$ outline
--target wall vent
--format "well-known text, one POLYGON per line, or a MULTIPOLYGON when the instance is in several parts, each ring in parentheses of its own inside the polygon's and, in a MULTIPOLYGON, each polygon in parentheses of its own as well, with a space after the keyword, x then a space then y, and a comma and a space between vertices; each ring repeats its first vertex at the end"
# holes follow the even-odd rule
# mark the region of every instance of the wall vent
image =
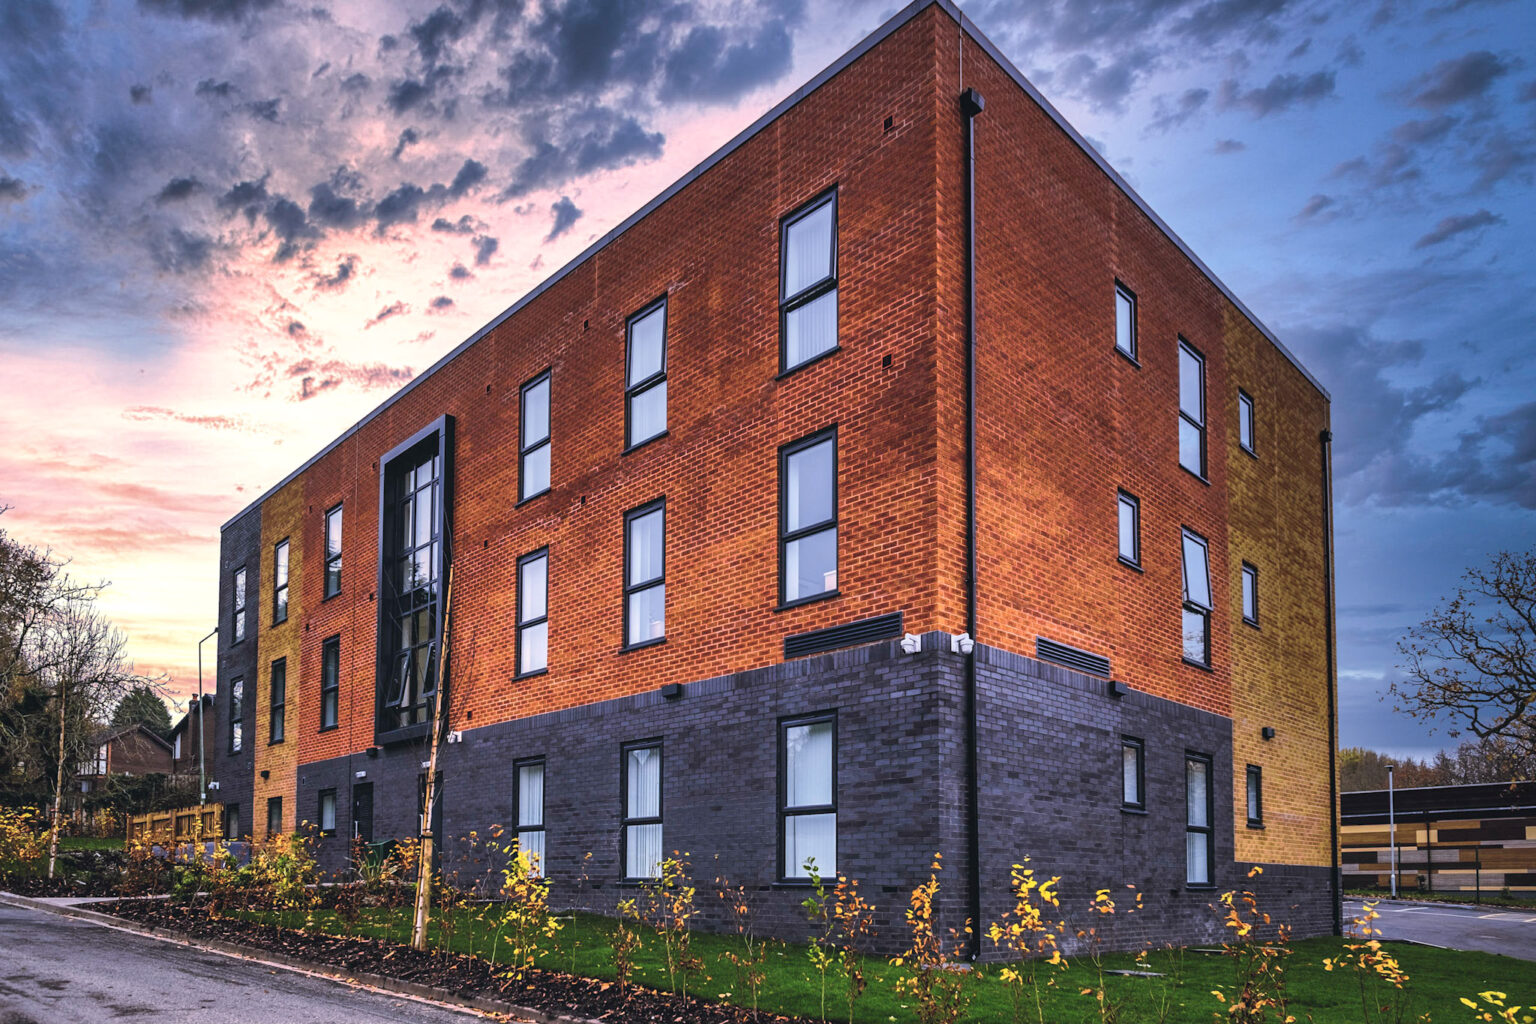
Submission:
POLYGON ((787 636, 784 640, 784 658, 790 659, 886 639, 897 638, 903 635, 903 612, 888 614, 811 632, 787 636))
POLYGON ((1108 658, 1042 637, 1036 637, 1036 655, 1038 659, 1062 665, 1078 671, 1106 677, 1110 676, 1110 662, 1108 658))

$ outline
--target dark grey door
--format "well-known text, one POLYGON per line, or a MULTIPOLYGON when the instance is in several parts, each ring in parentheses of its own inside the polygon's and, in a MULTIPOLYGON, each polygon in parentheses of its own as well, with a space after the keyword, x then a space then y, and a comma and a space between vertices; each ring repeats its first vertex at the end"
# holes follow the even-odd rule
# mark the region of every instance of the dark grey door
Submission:
POLYGON ((354 784, 352 795, 352 820, 354 837, 359 838, 366 843, 372 843, 374 834, 373 821, 373 784, 369 782, 354 784))

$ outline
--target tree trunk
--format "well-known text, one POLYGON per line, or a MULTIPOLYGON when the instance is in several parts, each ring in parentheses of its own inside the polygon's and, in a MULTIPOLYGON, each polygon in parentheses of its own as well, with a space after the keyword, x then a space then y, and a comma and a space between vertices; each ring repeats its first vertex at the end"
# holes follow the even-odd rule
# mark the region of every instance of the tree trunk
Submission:
POLYGON ((441 738, 448 719, 447 702, 447 667, 453 576, 453 568, 450 564, 446 585, 443 630, 439 652, 439 672, 436 711, 430 736, 430 750, 423 797, 417 890, 416 889, 411 947, 425 952, 430 914, 432 870, 436 838, 432 826, 432 815, 436 794, 438 757, 441 738))
POLYGON ((59 698, 60 706, 58 759, 56 775, 56 782, 50 833, 48 876, 50 880, 54 879, 61 816, 62 790, 65 772, 65 731, 66 715, 65 711, 66 691, 64 681, 61 677, 59 698))

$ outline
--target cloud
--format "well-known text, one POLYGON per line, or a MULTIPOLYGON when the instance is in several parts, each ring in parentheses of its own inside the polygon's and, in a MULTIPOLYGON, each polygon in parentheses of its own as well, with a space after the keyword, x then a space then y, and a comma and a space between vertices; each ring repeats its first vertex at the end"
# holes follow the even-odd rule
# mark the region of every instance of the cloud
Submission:
POLYGON ((1148 128, 1154 131, 1166 131, 1182 125, 1196 115, 1204 106, 1211 94, 1209 90, 1204 88, 1193 88, 1185 90, 1172 104, 1166 96, 1158 96, 1154 103, 1156 114, 1148 128))
POLYGON ((0 203, 19 202, 28 197, 35 190, 20 179, 0 173, 0 203))
POLYGON ((218 415, 196 415, 177 412, 168 408, 152 406, 133 406, 122 411, 123 418, 141 422, 159 420, 168 420, 184 423, 218 431, 241 431, 250 429, 249 424, 242 418, 218 415))
POLYGON ((202 191, 203 186, 196 177, 178 177, 169 181, 155 197, 156 204, 161 205, 186 199, 198 192, 202 191))
POLYGON ((1231 139, 1219 139, 1213 146, 1213 153, 1220 155, 1225 155, 1240 152, 1246 150, 1246 144, 1239 140, 1231 139))
POLYGON ((1408 146, 1419 146, 1428 145, 1442 140, 1459 123, 1459 119, 1451 115, 1443 115, 1435 117, 1404 122, 1394 127, 1391 134, 1394 140, 1408 146))
POLYGON ((448 193, 455 198, 463 196, 484 181, 488 173, 486 166, 473 159, 466 159, 449 186, 448 193))
POLYGON ((733 42, 725 29, 717 25, 695 25, 665 60, 659 97, 663 100, 691 99, 697 102, 720 104, 732 103, 745 93, 778 80, 790 69, 793 46, 785 19, 774 19, 763 24, 747 38, 733 42))
POLYGON ((334 180, 314 185, 310 191, 311 198, 308 208, 308 215, 315 223, 336 229, 352 229, 366 220, 366 211, 356 198, 338 193, 338 183, 334 180))
POLYGON ((583 213, 568 196, 562 196, 551 207, 553 221, 550 233, 545 237, 545 242, 553 241, 569 231, 583 213))
POLYGON ((474 238, 475 250, 475 265, 480 266, 485 266, 489 264, 492 256, 497 250, 499 246, 499 240, 494 237, 482 235, 474 238))
POLYGON ((462 216, 455 222, 442 218, 435 219, 431 226, 431 230, 435 232, 469 235, 483 229, 483 225, 469 214, 462 216))
POLYGON ((445 310, 454 306, 454 300, 450 297, 446 295, 440 295, 431 300, 429 306, 431 310, 445 310))
POLYGON ((203 269, 208 265, 213 249, 213 240, 206 235, 185 231, 178 226, 152 237, 149 242, 151 256, 155 264, 160 270, 174 274, 185 274, 203 269))
POLYGON ((455 263, 449 271, 449 277, 455 280, 466 280, 474 277, 473 273, 461 263, 455 263))
POLYGON ((1308 221, 1318 217, 1322 213, 1336 207, 1336 200, 1328 195, 1320 194, 1313 194, 1296 215, 1297 221, 1308 221))
POLYGON ((1536 158, 1528 144, 1499 129, 1488 135, 1471 157, 1472 164, 1480 173, 1473 186, 1475 190, 1486 190, 1508 177, 1516 176, 1529 183, 1530 175, 1527 170, 1536 158))
POLYGON ((379 313, 365 324, 365 329, 370 328, 390 318, 408 313, 410 308, 401 300, 396 301, 382 308, 379 313))
POLYGON ((136 105, 142 105, 152 102, 152 86, 141 84, 134 84, 129 90, 131 102, 136 105))
POLYGON ((416 143, 420 140, 420 136, 416 129, 407 127, 399 134, 396 145, 392 154, 392 159, 398 160, 403 152, 407 147, 416 143))
POLYGON ((1173 26, 1173 33, 1207 46, 1234 34, 1253 39, 1273 38, 1275 34, 1271 19, 1283 12, 1288 7, 1288 0, 1212 0, 1196 7, 1191 13, 1176 21, 1173 26))
POLYGON ((286 368, 286 377, 298 381, 298 391, 291 395, 290 401, 303 402, 347 384, 365 390, 398 387, 414 378, 414 371, 409 367, 396 367, 381 363, 361 363, 338 359, 314 360, 305 359, 286 368))
POLYGON ((220 98, 227 98, 238 90, 233 84, 227 81, 218 81, 211 78, 200 80, 195 89, 195 96, 210 96, 220 98))
MULTIPOLYGON (((1150 70, 1154 59, 1151 50, 1137 49, 1104 62, 1086 53, 1077 54, 1064 63, 1057 71, 1061 84, 1089 101, 1097 110, 1123 111, 1125 102, 1141 76, 1150 70)), ((1205 90, 1190 90, 1197 93, 1205 90)))
POLYGON ((263 10, 273 7, 278 0, 139 0, 139 5, 142 9, 156 13, 190 19, 202 19, 216 22, 244 20, 263 10))
POLYGON ((596 171, 627 166, 660 156, 665 139, 661 132, 649 132, 632 116, 593 106, 555 126, 546 123, 531 134, 531 153, 514 170, 513 179, 502 194, 502 198, 516 198, 538 188, 556 187, 573 178, 596 171))
POLYGON ((355 274, 359 260, 358 256, 350 254, 344 257, 338 264, 334 273, 330 274, 318 273, 312 275, 311 279, 317 288, 332 291, 341 290, 355 274))
POLYGON ((280 97, 266 100, 249 102, 246 106, 246 110, 254 118, 274 123, 278 122, 278 115, 281 103, 280 97))
POLYGON ((1294 106, 1314 104, 1335 94, 1335 73, 1330 70, 1320 70, 1304 76, 1290 73, 1276 75, 1264 86, 1244 91, 1234 79, 1224 80, 1219 89, 1218 104, 1222 109, 1242 108, 1258 118, 1282 112, 1294 106))
POLYGON ((1434 110, 1476 99, 1484 95, 1493 82, 1510 71, 1513 66, 1488 50, 1471 52, 1460 57, 1443 61, 1417 79, 1411 89, 1410 103, 1434 110))
POLYGON ((1413 248, 1417 250, 1441 244, 1458 235, 1495 224, 1503 223, 1505 219, 1483 208, 1473 213, 1448 216, 1440 221, 1435 229, 1421 237, 1414 243, 1413 248))

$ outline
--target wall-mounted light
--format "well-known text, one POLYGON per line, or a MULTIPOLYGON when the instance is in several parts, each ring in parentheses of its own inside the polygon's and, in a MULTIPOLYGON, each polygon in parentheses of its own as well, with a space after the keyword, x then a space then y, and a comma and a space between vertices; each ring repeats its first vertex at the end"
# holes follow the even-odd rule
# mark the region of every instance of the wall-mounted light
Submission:
POLYGON ((461 731, 455 730, 449 732, 447 738, 447 742, 451 744, 461 743, 463 738, 461 731))
POLYGON ((1272 740, 1275 737, 1276 731, 1273 727, 1266 726, 1261 728, 1261 736, 1266 741, 1272 740))
POLYGON ((270 770, 261 770, 259 774, 262 779, 266 780, 270 778, 270 770))
POLYGON ((367 777, 367 772, 364 770, 360 770, 355 773, 355 778, 359 779, 363 779, 367 777))
POLYGON ((683 697, 683 687, 681 683, 669 683, 661 686, 658 691, 661 697, 666 700, 675 700, 683 697))
POLYGON ((906 633, 900 641, 901 650, 908 655, 920 653, 922 646, 922 642, 921 638, 918 634, 906 633))
POLYGON ((951 636, 950 646, 952 653, 963 655, 970 655, 974 648, 974 641, 967 631, 951 636))
POLYGON ((1131 687, 1125 682, 1118 680, 1111 680, 1108 684, 1108 691, 1111 696, 1118 697, 1123 697, 1131 692, 1131 687))

